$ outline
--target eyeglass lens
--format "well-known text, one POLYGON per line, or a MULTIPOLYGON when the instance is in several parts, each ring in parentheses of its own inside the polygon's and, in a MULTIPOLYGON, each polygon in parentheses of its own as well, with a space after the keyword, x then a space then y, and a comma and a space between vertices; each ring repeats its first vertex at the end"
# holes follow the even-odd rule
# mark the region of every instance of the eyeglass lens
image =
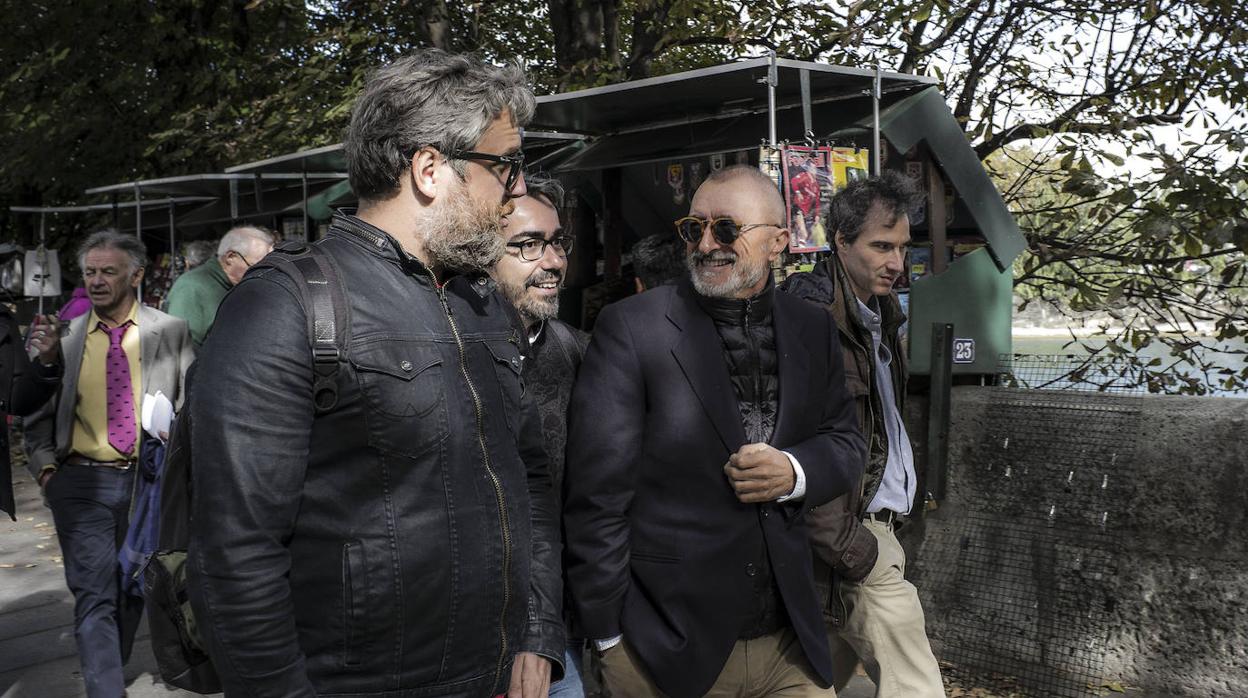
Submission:
POLYGON ((571 235, 560 235, 548 241, 538 238, 532 238, 518 245, 521 257, 526 261, 539 261, 545 253, 547 246, 553 247, 556 253, 561 256, 567 256, 572 250, 574 239, 571 235))
POLYGON ((510 168, 508 172, 505 184, 505 191, 510 192, 514 187, 521 176, 524 163, 523 154, 517 156, 509 162, 510 168))
POLYGON ((724 245, 731 245, 739 235, 739 230, 735 221, 729 218, 721 218, 708 221, 694 217, 688 217, 677 221, 677 229, 682 239, 691 244, 697 244, 701 239, 704 228, 709 222, 714 240, 724 245))

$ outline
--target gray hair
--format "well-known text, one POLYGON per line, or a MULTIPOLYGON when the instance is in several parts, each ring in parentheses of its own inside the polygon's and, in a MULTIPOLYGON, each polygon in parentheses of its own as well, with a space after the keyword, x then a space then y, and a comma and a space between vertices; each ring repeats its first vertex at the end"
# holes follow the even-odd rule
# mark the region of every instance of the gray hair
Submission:
POLYGON ((204 263, 213 253, 218 244, 210 240, 198 240, 187 243, 184 247, 183 257, 187 265, 193 267, 204 263))
POLYGON ((562 215, 565 201, 565 189, 559 180, 540 172, 525 173, 527 194, 536 199, 543 199, 562 215))
MULTIPOLYGON (((433 145, 443 152, 473 148, 492 122, 506 109, 518 127, 530 122, 537 102, 519 64, 495 66, 469 54, 453 54, 437 49, 424 49, 413 52, 371 74, 354 106, 344 140, 350 186, 362 202, 388 199, 398 190, 400 178, 410 167, 411 157, 418 148, 433 145)), ((451 166, 462 176, 464 172, 463 162, 453 161, 451 166)))
MULTIPOLYGON (((233 251, 244 256, 253 251, 259 252, 258 248, 262 245, 266 248, 272 248, 275 243, 275 236, 270 232, 260 227, 252 225, 235 226, 223 236, 217 246, 217 254, 218 258, 224 257, 228 252, 233 251)), ((248 261, 253 264, 258 260, 249 258, 248 261)))
POLYGON ((119 232, 111 228, 106 228, 90 234, 79 247, 77 259, 79 268, 85 271, 85 258, 90 251, 101 248, 110 248, 117 249, 127 254, 130 260, 129 274, 133 274, 146 265, 147 257, 147 250, 145 245, 138 236, 119 232))

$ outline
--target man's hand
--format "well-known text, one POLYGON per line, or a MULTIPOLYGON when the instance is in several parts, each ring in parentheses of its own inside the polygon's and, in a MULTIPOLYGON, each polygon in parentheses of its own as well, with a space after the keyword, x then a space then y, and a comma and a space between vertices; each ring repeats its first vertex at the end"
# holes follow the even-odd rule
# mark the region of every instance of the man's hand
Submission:
POLYGON ((46 491, 47 484, 56 472, 55 469, 48 468, 42 471, 38 477, 38 483, 41 489, 42 490, 46 491))
POLYGON ((551 667, 549 660, 537 654, 526 652, 521 652, 515 657, 507 698, 546 698, 549 692, 551 667))
POLYGON ((36 315, 33 321, 30 333, 30 345, 34 347, 38 353, 39 360, 43 365, 48 366, 56 364, 59 359, 59 330, 55 320, 48 316, 36 315))
POLYGON ((723 469, 739 500, 744 503, 760 503, 772 501, 791 493, 795 486, 795 475, 792 464, 784 453, 766 444, 760 443, 743 445, 736 454, 731 455, 728 462, 723 469))

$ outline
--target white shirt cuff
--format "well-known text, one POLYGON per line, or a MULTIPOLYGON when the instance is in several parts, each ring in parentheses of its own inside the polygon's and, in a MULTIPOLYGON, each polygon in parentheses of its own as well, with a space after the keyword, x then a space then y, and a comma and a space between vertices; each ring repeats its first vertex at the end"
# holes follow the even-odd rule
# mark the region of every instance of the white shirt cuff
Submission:
POLYGON ((622 640, 622 634, 611 638, 598 640, 594 641, 596 647, 599 652, 603 652, 619 644, 622 640))
POLYGON ((789 460, 793 468, 795 477, 795 484, 792 492, 777 499, 776 502, 785 502, 790 500, 803 498, 806 492, 806 478, 802 467, 797 459, 790 453, 786 451, 781 451, 789 460))

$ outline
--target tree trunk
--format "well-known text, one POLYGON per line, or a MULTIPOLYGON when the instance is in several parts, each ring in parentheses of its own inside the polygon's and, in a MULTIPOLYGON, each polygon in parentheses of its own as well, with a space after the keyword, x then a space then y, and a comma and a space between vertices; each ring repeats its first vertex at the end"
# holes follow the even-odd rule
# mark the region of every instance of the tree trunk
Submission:
POLYGON ((548 5, 556 62, 560 75, 560 88, 566 88, 579 74, 602 69, 613 70, 618 67, 619 58, 618 37, 618 18, 619 0, 548 0, 548 5))

